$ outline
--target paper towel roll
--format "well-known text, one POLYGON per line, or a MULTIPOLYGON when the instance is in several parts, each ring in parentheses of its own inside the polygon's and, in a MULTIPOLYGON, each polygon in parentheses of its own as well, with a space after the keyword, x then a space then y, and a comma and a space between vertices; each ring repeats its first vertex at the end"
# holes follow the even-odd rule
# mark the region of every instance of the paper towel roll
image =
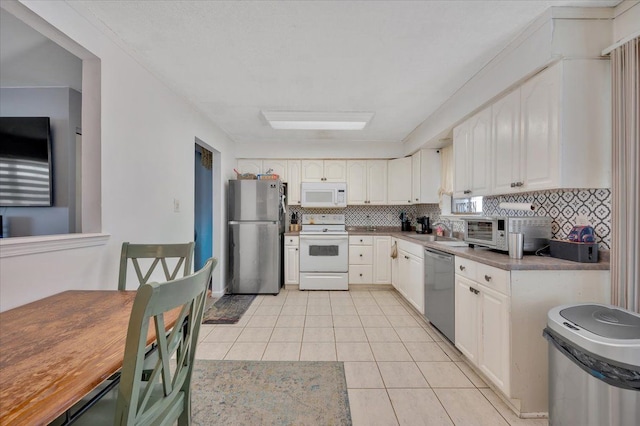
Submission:
POLYGON ((500 203, 499 204, 499 208, 509 210, 520 210, 531 211, 535 210, 535 208, 533 204, 529 203, 518 203, 502 202, 500 203))

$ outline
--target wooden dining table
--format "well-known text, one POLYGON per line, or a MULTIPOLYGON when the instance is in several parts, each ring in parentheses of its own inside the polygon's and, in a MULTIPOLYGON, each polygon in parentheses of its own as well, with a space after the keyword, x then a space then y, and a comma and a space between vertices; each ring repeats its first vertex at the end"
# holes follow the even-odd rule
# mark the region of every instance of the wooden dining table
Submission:
MULTIPOLYGON (((136 291, 77 291, 73 289, 0 313, 0 425, 37 425, 49 423, 62 414, 122 367, 128 325, 136 291)), ((167 329, 173 327, 180 310, 175 310, 164 315, 167 329)), ((150 326, 147 342, 151 344, 155 339, 155 330, 150 326)))

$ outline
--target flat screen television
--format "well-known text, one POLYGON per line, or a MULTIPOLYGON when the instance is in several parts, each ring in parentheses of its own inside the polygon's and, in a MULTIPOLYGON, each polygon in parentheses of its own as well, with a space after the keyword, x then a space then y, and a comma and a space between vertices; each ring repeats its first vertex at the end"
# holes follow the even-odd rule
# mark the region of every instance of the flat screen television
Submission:
POLYGON ((50 117, 0 117, 0 207, 35 206, 51 206, 53 201, 52 192, 52 168, 50 126, 50 117))

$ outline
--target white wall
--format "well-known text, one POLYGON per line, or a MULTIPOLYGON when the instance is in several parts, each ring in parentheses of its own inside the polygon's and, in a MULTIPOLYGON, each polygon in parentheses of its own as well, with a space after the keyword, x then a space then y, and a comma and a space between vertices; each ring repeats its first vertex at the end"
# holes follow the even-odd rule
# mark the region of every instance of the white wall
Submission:
MULTIPOLYGON (((101 141, 100 182, 102 231, 111 235, 106 246, 0 258, 0 311, 68 289, 116 289, 118 262, 121 242, 160 243, 192 241, 194 228, 194 167, 193 162, 194 142, 196 137, 220 153, 220 176, 214 183, 214 234, 220 237, 215 239, 214 252, 220 261, 214 277, 214 291, 221 291, 224 280, 226 236, 224 200, 226 195, 225 184, 235 165, 234 144, 222 131, 204 117, 190 104, 179 97, 72 9, 68 4, 61 2, 24 1, 23 4, 67 36, 98 57, 101 63, 100 112, 101 120, 99 134, 101 141), (173 213, 173 198, 180 199, 181 212, 173 213)), ((92 134, 83 115, 83 145, 92 134)))
POLYGON ((626 37, 630 36, 633 34, 640 32, 640 1, 634 0, 626 0, 619 4, 615 9, 614 15, 612 44, 618 42, 626 37))

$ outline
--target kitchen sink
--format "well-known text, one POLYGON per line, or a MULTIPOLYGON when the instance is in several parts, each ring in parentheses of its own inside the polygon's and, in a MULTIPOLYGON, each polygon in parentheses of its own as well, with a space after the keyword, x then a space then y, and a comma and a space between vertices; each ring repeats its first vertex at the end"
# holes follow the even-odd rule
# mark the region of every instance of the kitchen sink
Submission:
POLYGON ((436 243, 452 247, 465 247, 469 245, 463 241, 459 240, 455 240, 441 241, 435 240, 436 243))
POLYGON ((409 236, 410 238, 417 239, 422 241, 439 242, 461 242, 463 241, 455 238, 441 236, 437 236, 434 234, 413 234, 409 236))

